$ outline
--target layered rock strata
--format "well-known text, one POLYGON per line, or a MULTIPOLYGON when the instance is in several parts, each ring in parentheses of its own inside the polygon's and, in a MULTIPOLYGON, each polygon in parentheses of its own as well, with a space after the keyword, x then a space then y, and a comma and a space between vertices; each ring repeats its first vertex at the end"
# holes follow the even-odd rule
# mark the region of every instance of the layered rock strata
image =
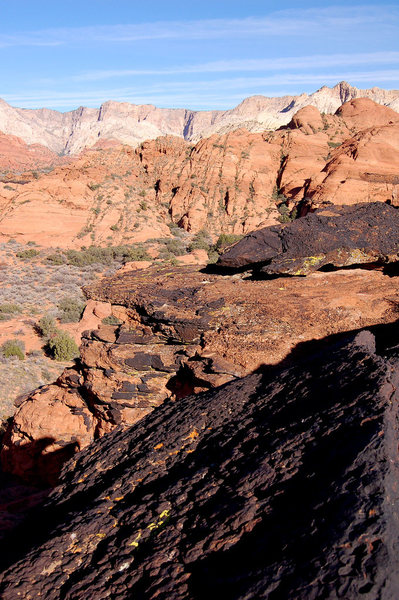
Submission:
POLYGON ((114 432, 85 450, 67 465, 46 506, 33 515, 20 538, 11 540, 1 562, 9 564, 0 577, 0 592, 3 599, 42 597, 51 600, 154 598, 192 600, 208 597, 243 598, 346 598, 397 598, 399 591, 397 543, 399 515, 397 484, 399 476, 398 443, 398 359, 387 360, 375 352, 380 340, 377 327, 377 340, 367 330, 342 342, 308 347, 307 356, 291 367, 271 366, 219 389, 181 400, 179 404, 168 402, 131 428, 114 432))
POLYGON ((12 107, 0 98, 0 130, 7 134, 16 135, 29 144, 39 143, 46 146, 56 153, 75 154, 99 141, 111 139, 134 146, 145 140, 165 135, 174 135, 193 141, 218 133, 224 133, 243 127, 250 131, 261 131, 278 127, 287 124, 295 113, 302 108, 311 105, 325 113, 333 113, 344 103, 352 99, 365 97, 399 111, 399 91, 375 88, 362 90, 352 86, 345 82, 341 82, 332 88, 324 86, 311 95, 305 94, 272 98, 257 96, 247 98, 233 109, 222 111, 195 111, 184 109, 163 109, 150 105, 136 105, 125 102, 107 101, 99 109, 83 107, 64 113, 46 109, 31 110, 12 107))
POLYGON ((0 182, 0 236, 5 240, 14 237, 23 242, 34 241, 45 246, 77 247, 91 245, 123 244, 170 236, 168 225, 174 224, 193 234, 205 229, 215 241, 220 233, 245 234, 252 230, 289 220, 329 203, 340 204, 380 201, 398 206, 399 114, 368 99, 357 99, 344 104, 336 115, 320 114, 316 108, 308 106, 298 111, 288 126, 275 132, 251 133, 243 129, 209 137, 192 146, 182 139, 170 136, 144 142, 136 149, 103 143, 48 174, 34 173, 39 179, 14 177, 0 182))
POLYGON ((399 280, 385 275, 380 271, 353 270, 311 274, 306 278, 278 279, 258 281, 239 275, 222 276, 199 271, 192 267, 168 268, 151 267, 142 271, 128 272, 106 279, 86 289, 88 297, 112 304, 112 313, 122 321, 122 325, 104 325, 83 335, 80 361, 76 369, 67 369, 55 384, 41 388, 21 401, 4 440, 1 459, 4 468, 30 481, 54 484, 61 464, 66 458, 119 425, 131 425, 145 416, 168 397, 177 399, 224 384, 250 372, 265 363, 278 363, 295 348, 300 351, 302 342, 397 319, 399 280))

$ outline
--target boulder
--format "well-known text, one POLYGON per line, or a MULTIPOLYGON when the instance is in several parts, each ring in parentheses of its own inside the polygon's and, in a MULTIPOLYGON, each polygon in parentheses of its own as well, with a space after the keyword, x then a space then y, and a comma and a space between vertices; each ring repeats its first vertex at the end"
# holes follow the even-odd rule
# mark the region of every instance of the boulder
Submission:
POLYGON ((167 402, 131 429, 115 431, 80 453, 64 468, 61 480, 44 507, 36 511, 24 525, 22 534, 7 540, 7 553, 1 556, 0 594, 3 600, 38 598, 75 600, 120 598, 195 600, 201 598, 296 598, 394 599, 399 596, 397 540, 399 535, 398 462, 398 360, 377 355, 374 335, 366 331, 339 341, 307 344, 303 358, 289 368, 282 365, 266 368, 216 390, 183 399, 179 403, 167 402))
POLYGON ((222 255, 217 262, 219 267, 236 268, 261 267, 261 271, 268 275, 306 275, 328 265, 336 268, 364 264, 377 264, 382 265, 399 260, 399 212, 391 206, 377 202, 346 206, 333 206, 313 212, 284 226, 275 226, 262 229, 249 234, 222 255))
POLYGON ((63 462, 73 452, 118 427, 134 425, 170 397, 176 400, 225 384, 253 371, 264 363, 275 364, 288 359, 293 350, 306 341, 382 323, 393 323, 397 318, 397 299, 399 295, 399 278, 386 276, 382 271, 354 269, 326 273, 316 272, 305 278, 296 277, 255 280, 236 274, 222 276, 203 272, 191 267, 153 267, 140 271, 117 273, 86 288, 86 293, 92 300, 112 304, 112 313, 122 321, 121 325, 104 325, 83 334, 78 367, 66 369, 54 384, 35 391, 22 400, 8 431, 2 453, 3 469, 29 480, 52 485, 63 462), (44 449, 41 445, 46 437, 54 441, 44 449), (60 448, 68 448, 69 455, 60 453, 60 448))

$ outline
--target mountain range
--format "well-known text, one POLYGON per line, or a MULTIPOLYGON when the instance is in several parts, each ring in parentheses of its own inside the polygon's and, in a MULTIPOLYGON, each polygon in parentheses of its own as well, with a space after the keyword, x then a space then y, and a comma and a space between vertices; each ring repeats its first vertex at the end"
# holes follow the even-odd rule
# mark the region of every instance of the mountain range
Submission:
POLYGON ((304 93, 298 96, 287 96, 271 98, 259 95, 248 97, 233 109, 224 111, 194 111, 186 109, 159 108, 152 105, 136 105, 124 102, 107 101, 98 108, 79 107, 75 110, 64 113, 44 108, 38 109, 15 108, 0 99, 0 131, 6 134, 17 136, 29 144, 41 144, 59 155, 74 155, 102 140, 111 139, 135 147, 143 141, 166 135, 178 136, 194 143, 213 134, 223 134, 243 127, 252 132, 276 129, 289 123, 296 112, 307 105, 314 105, 321 113, 334 113, 344 103, 356 98, 365 97, 399 112, 399 90, 385 90, 375 87, 368 89, 358 89, 345 82, 341 82, 331 88, 324 86, 310 95, 304 93))

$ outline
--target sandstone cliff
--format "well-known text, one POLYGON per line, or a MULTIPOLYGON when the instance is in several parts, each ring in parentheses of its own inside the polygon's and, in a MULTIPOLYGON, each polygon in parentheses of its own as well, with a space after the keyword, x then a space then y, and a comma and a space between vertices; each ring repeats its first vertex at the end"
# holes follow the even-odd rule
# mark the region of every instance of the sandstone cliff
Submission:
POLYGON ((368 99, 362 98, 347 102, 333 115, 321 114, 315 106, 305 106, 296 113, 288 125, 274 132, 253 133, 240 129, 221 135, 215 134, 192 145, 179 137, 168 136, 144 142, 136 149, 103 141, 70 162, 35 180, 0 183, 0 234, 5 240, 12 236, 22 241, 34 241, 48 246, 77 247, 90 244, 127 243, 170 235, 167 225, 173 223, 192 233, 206 228, 215 240, 220 232, 240 234, 262 227, 291 219, 326 203, 345 204, 368 201, 388 201, 394 205, 398 205, 399 114, 368 99))
POLYGON ((333 113, 345 102, 355 98, 365 97, 399 111, 399 92, 375 88, 363 90, 352 86, 345 82, 341 82, 332 88, 324 87, 314 93, 274 98, 255 96, 246 99, 234 109, 223 111, 192 111, 184 109, 161 109, 151 105, 137 105, 110 101, 105 103, 98 109, 80 107, 73 111, 62 113, 47 109, 27 109, 13 108, 0 99, 0 131, 20 137, 29 144, 39 143, 57 153, 76 154, 84 148, 93 146, 99 139, 114 139, 122 143, 136 146, 142 141, 165 135, 173 135, 182 137, 190 141, 197 141, 203 137, 208 137, 215 133, 224 133, 242 127, 246 128, 250 131, 262 131, 279 127, 288 123, 297 111, 308 104, 318 108, 320 112, 333 113))

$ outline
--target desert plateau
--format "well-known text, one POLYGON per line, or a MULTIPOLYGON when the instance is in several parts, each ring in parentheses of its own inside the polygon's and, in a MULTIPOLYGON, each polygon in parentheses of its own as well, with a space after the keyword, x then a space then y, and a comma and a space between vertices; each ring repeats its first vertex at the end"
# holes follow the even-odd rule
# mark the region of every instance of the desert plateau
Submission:
POLYGON ((0 118, 0 599, 14 600, 399 600, 399 90, 385 88, 396 86, 398 12, 395 7, 338 3, 336 7, 288 3, 277 10, 267 3, 211 3, 181 8, 175 1, 147 6, 136 3, 72 2, 68 12, 39 2, 35 11, 23 0, 25 11, 8 6, 0 23, 0 52, 4 57, 0 118))

